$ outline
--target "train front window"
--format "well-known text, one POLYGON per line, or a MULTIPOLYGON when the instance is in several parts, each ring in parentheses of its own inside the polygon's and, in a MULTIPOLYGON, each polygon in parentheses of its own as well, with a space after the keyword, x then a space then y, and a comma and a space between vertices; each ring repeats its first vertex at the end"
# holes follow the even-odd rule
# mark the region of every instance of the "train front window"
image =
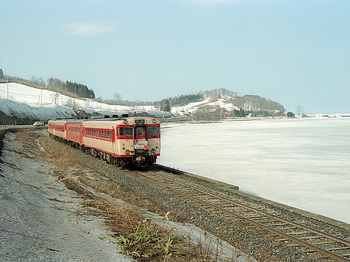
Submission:
POLYGON ((119 136, 133 136, 133 129, 130 127, 120 127, 119 130, 119 136))
POLYGON ((148 126, 147 129, 147 135, 150 137, 159 136, 160 134, 160 130, 158 126, 148 126))

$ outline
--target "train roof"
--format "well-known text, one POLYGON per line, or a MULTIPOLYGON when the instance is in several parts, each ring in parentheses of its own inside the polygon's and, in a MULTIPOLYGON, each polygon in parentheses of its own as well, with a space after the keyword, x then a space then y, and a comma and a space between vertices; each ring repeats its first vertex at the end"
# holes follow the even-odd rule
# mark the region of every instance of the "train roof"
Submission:
MULTIPOLYGON (((76 123, 91 122, 99 121, 104 122, 111 122, 124 120, 133 119, 157 119, 152 117, 138 116, 122 116, 122 117, 104 118, 99 118, 91 119, 93 118, 87 119, 58 119, 48 120, 51 121, 65 121, 69 123, 72 122, 76 123)), ((157 120, 156 120, 157 122, 159 121, 157 120)), ((153 123, 155 122, 153 121, 152 121, 153 123)))

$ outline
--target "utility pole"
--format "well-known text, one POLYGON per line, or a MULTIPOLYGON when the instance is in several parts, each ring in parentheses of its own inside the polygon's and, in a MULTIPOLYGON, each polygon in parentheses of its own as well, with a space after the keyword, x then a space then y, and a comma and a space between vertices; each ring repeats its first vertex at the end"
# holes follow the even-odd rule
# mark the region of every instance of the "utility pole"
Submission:
POLYGON ((7 78, 7 99, 9 99, 9 93, 8 80, 8 76, 7 78))

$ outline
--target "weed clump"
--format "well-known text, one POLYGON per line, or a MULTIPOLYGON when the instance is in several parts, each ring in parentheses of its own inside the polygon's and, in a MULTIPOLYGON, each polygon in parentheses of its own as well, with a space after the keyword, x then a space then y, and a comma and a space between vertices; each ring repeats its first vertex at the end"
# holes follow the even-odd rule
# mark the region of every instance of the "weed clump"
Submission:
POLYGON ((133 233, 126 236, 120 234, 117 238, 121 248, 121 252, 127 255, 129 255, 142 261, 145 260, 154 259, 158 258, 162 260, 169 259, 175 256, 175 257, 180 253, 176 247, 176 246, 181 244, 183 240, 178 237, 174 234, 173 230, 162 230, 153 224, 152 225, 148 219, 144 219, 144 220, 138 223, 133 233))

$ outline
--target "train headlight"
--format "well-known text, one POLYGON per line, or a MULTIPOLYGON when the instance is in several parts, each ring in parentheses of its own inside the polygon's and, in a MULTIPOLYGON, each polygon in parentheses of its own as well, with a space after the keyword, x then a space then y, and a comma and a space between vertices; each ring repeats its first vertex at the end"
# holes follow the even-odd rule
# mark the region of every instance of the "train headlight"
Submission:
POLYGON ((127 149, 125 152, 126 155, 129 155, 130 153, 131 152, 127 149))
POLYGON ((125 124, 127 124, 128 123, 126 119, 124 119, 123 122, 125 124))
POLYGON ((151 151, 152 154, 155 154, 156 153, 156 149, 153 148, 151 151))
POLYGON ((153 119, 152 122, 155 123, 158 121, 155 119, 153 119))

